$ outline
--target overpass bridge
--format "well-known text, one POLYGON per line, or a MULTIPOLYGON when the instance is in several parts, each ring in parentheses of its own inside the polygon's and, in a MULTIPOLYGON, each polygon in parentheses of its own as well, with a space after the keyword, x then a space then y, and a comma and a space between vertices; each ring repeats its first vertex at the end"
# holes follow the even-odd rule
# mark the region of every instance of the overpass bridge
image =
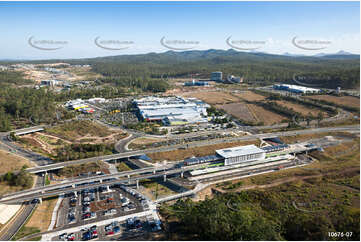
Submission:
MULTIPOLYGON (((139 181, 158 177, 163 177, 164 181, 166 181, 167 176, 171 176, 180 173, 182 177, 183 172, 197 168, 193 166, 193 167, 179 168, 171 168, 167 170, 163 167, 146 172, 145 170, 141 171, 146 174, 130 177, 132 176, 129 174, 119 174, 110 176, 106 175, 106 179, 96 176, 88 179, 86 183, 78 181, 77 180, 75 185, 74 182, 70 182, 48 186, 43 187, 38 189, 31 189, 6 195, 1 197, 0 203, 9 204, 17 204, 38 199, 55 196, 68 193, 97 187, 102 186, 108 186, 116 184, 132 184, 136 183, 137 187, 139 187, 139 181), (125 176, 128 178, 122 179, 118 179, 125 176)), ((137 170, 132 173, 137 175, 137 170)), ((140 173, 138 170, 138 174, 140 173)))
POLYGON ((44 131, 45 125, 38 125, 40 126, 35 126, 27 128, 20 129, 12 131, 17 136, 19 136, 32 133, 42 131, 44 131))
POLYGON ((209 186, 208 184, 198 183, 194 189, 181 193, 180 193, 173 195, 161 198, 156 200, 155 203, 158 204, 169 201, 190 196, 192 196, 209 186))
MULTIPOLYGON (((204 167, 205 163, 202 163, 190 166, 178 166, 182 163, 171 163, 166 165, 146 167, 139 169, 111 174, 99 175, 73 180, 59 184, 56 184, 43 187, 29 189, 24 191, 17 192, 2 196, 0 200, 1 203, 28 201, 35 198, 41 198, 63 194, 64 192, 77 191, 82 189, 114 184, 119 183, 131 183, 136 182, 138 188, 140 180, 153 178, 163 176, 165 182, 167 176, 180 173, 182 178, 184 173, 184 172, 198 169, 204 167), (119 180, 121 179, 126 177, 126 179, 119 180)), ((296 146, 283 151, 289 154, 293 154, 311 151, 317 148, 317 146, 307 147, 306 143, 298 143, 296 146)))
MULTIPOLYGON (((116 184, 119 183, 126 183, 130 184, 136 182, 138 188, 140 180, 143 180, 163 176, 164 181, 166 181, 166 177, 172 175, 180 173, 181 177, 183 177, 184 172, 202 168, 206 165, 203 163, 190 166, 179 166, 180 163, 173 163, 156 167, 148 167, 130 171, 120 172, 111 175, 107 174, 78 179, 66 182, 60 184, 56 184, 38 188, 34 188, 19 192, 8 194, 1 197, 0 203, 9 203, 29 201, 35 198, 40 198, 53 196, 62 194, 66 192, 79 191, 83 189, 96 187, 116 184)), ((306 152, 316 147, 309 148, 305 147, 300 150, 298 146, 297 152, 295 149, 290 149, 286 152, 292 154, 302 152, 306 152)), ((190 192, 186 192, 188 197, 190 192)))
POLYGON ((57 170, 66 167, 66 166, 75 165, 93 162, 104 161, 112 161, 121 159, 125 158, 129 158, 144 155, 144 151, 140 150, 142 151, 133 151, 102 156, 88 158, 63 162, 56 163, 47 165, 28 168, 27 167, 26 171, 33 174, 40 173, 57 170))
MULTIPOLYGON (((163 152, 175 150, 184 147, 183 143, 178 145, 175 145, 156 148, 126 152, 103 156, 101 156, 83 159, 64 162, 42 166, 28 168, 27 171, 34 174, 39 173, 60 169, 67 166, 81 164, 90 162, 105 161, 109 161, 143 155, 148 153, 163 152)), ((304 134, 308 134, 324 132, 360 131, 360 125, 351 125, 353 126, 332 127, 298 130, 258 134, 244 136, 224 139, 209 140, 205 141, 195 142, 190 145, 193 147, 198 147, 228 142, 242 141, 260 139, 272 137, 277 136, 279 137, 284 136, 288 136, 304 134)))

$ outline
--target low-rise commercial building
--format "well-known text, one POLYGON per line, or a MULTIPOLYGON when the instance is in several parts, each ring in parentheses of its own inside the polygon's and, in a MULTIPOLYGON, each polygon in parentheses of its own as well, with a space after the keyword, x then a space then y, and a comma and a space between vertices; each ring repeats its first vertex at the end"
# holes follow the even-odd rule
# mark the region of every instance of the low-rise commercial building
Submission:
POLYGON ((193 98, 186 99, 181 97, 168 97, 164 98, 154 97, 144 97, 146 98, 138 99, 133 101, 138 109, 139 114, 142 119, 149 122, 152 121, 157 121, 162 122, 166 125, 177 125, 193 123, 202 123, 208 121, 207 116, 207 108, 210 107, 209 105, 200 100, 193 98))
POLYGON ((311 93, 316 93, 320 92, 320 89, 306 87, 302 86, 286 84, 276 84, 272 86, 274 87, 273 88, 277 90, 282 90, 291 92, 296 93, 304 93, 302 94, 311 93))
POLYGON ((208 82, 204 81, 197 81, 193 80, 189 82, 185 82, 184 85, 185 86, 208 86, 209 84, 208 82))
POLYGON ((222 81, 222 72, 218 71, 217 72, 213 72, 212 71, 210 80, 213 81, 217 81, 215 82, 222 81))
POLYGON ((224 159, 224 165, 231 165, 246 162, 254 161, 258 160, 265 159, 266 151, 257 147, 258 146, 252 145, 247 145, 245 146, 240 146, 236 147, 217 150, 216 149, 216 154, 224 159))

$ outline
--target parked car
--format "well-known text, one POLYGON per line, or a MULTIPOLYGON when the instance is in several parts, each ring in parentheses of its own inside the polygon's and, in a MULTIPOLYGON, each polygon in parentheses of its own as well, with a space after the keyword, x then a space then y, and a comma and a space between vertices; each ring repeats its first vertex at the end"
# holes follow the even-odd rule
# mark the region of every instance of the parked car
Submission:
POLYGON ((105 226, 104 229, 106 231, 112 230, 113 229, 113 225, 111 224, 109 224, 105 226))
POLYGON ((68 235, 67 238, 68 241, 74 241, 75 239, 75 235, 76 234, 72 233, 68 235))
POLYGON ((113 232, 115 233, 119 233, 120 232, 120 228, 121 227, 117 226, 113 228, 113 232))
POLYGON ((67 239, 67 233, 62 233, 64 234, 59 235, 59 240, 65 240, 66 237, 67 239))
POLYGON ((91 211, 90 208, 91 207, 85 206, 82 208, 83 213, 87 213, 91 211))
POLYGON ((92 238, 91 233, 92 232, 88 231, 86 232, 82 235, 82 239, 85 240, 90 240, 92 238))

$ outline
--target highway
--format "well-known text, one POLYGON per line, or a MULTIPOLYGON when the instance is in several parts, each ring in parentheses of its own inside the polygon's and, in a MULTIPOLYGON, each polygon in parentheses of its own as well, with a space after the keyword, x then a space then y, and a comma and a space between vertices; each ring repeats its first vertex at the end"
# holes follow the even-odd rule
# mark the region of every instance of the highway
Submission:
MULTIPOLYGON (((204 167, 204 164, 199 164, 191 166, 178 167, 180 163, 170 163, 160 166, 143 168, 130 171, 120 172, 113 174, 98 175, 66 182, 43 187, 30 189, 5 195, 1 197, 0 202, 5 203, 16 203, 25 201, 29 201, 35 198, 46 197, 63 194, 64 192, 77 191, 87 188, 89 188, 106 185, 111 185, 117 183, 136 182, 141 180, 153 178, 166 175, 167 176, 194 170, 204 167), (126 179, 118 180, 118 179, 126 177, 126 179)), ((305 147, 298 144, 297 147, 287 150, 288 153, 302 152, 314 149, 313 147, 305 147)))
MULTIPOLYGON (((63 186, 59 188, 46 190, 47 186, 39 191, 35 190, 30 192, 27 190, 23 191, 23 193, 14 195, 15 194, 10 194, 1 198, 0 202, 6 204, 14 204, 21 203, 27 201, 31 201, 36 198, 40 198, 56 196, 63 194, 72 192, 76 191, 80 191, 84 189, 88 189, 101 186, 109 186, 115 184, 119 184, 134 183, 141 180, 154 178, 166 175, 167 176, 173 175, 179 173, 189 170, 196 169, 193 165, 192 167, 181 168, 177 168, 169 170, 161 171, 154 173, 147 174, 135 177, 132 177, 125 179, 120 180, 116 179, 100 183, 99 182, 82 186, 78 186, 72 187, 71 185, 66 187, 63 186)), ((96 181, 100 179, 97 178, 92 178, 96 181)))
POLYGON ((39 187, 12 193, 8 194, 2 196, 2 198, 14 196, 27 194, 36 193, 52 190, 60 189, 69 186, 97 181, 115 178, 128 177, 126 176, 136 175, 153 172, 156 171, 161 171, 174 167, 174 164, 169 164, 169 165, 158 167, 151 167, 140 169, 128 171, 120 172, 114 174, 110 174, 91 176, 90 177, 73 180, 67 181, 69 182, 64 182, 59 184, 49 185, 45 187, 39 187))
POLYGON ((0 136, 0 147, 4 150, 6 150, 14 153, 28 159, 33 162, 40 166, 46 165, 54 162, 49 158, 41 155, 31 151, 26 150, 13 143, 10 139, 8 134, 6 133, 1 133, 0 136))
MULTIPOLYGON (((22 226, 24 224, 35 208, 37 204, 31 204, 27 205, 23 205, 21 209, 14 219, 15 220, 10 221, 10 223, 0 235, 0 241, 8 241, 12 239, 12 238, 22 226)), ((42 176, 41 178, 37 178, 36 182, 36 186, 44 186, 44 179, 42 176)))
POLYGON ((76 160, 64 162, 43 166, 28 168, 27 171, 31 173, 36 173, 59 169, 66 166, 86 163, 90 162, 115 160, 135 156, 143 155, 143 154, 160 152, 176 150, 180 148, 184 148, 186 146, 197 147, 210 145, 228 142, 243 141, 254 140, 262 138, 272 137, 277 136, 279 137, 284 136, 290 136, 304 134, 320 133, 325 132, 348 131, 360 131, 360 125, 351 125, 353 126, 331 127, 319 128, 298 130, 281 132, 266 133, 260 134, 256 134, 238 137, 229 138, 221 139, 217 139, 205 141, 193 142, 186 145, 180 144, 149 149, 133 151, 126 152, 103 156, 94 157, 85 159, 76 160))

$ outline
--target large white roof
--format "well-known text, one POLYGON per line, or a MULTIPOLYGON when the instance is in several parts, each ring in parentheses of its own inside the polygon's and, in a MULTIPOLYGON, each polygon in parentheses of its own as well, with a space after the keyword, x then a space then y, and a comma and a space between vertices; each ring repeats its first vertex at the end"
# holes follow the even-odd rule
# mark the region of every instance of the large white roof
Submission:
POLYGON ((217 154, 225 158, 236 157, 244 155, 259 153, 263 153, 266 152, 262 149, 261 149, 254 145, 248 145, 244 146, 240 146, 231 148, 228 148, 217 150, 216 151, 217 154))

